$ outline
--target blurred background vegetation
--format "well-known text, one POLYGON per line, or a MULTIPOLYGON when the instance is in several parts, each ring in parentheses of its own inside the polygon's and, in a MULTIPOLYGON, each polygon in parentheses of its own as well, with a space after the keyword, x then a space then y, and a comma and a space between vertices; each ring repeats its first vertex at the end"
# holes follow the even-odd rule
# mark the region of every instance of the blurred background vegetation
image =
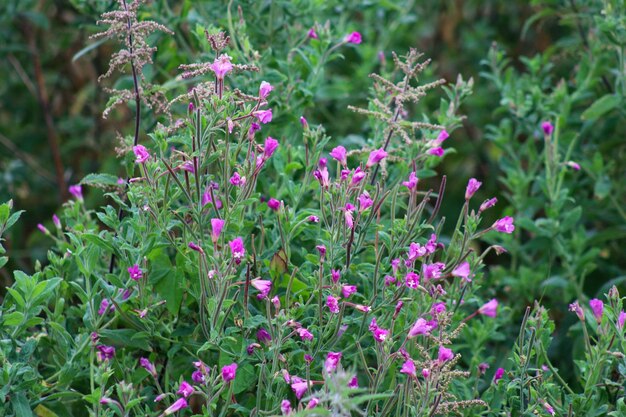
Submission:
MULTIPOLYGON (((285 94, 274 104, 274 123, 298 129, 302 108, 310 124, 323 124, 332 142, 355 149, 371 134, 367 120, 347 110, 347 105, 364 106, 371 84, 368 74, 391 68, 392 50, 402 54, 413 46, 433 60, 427 79, 445 78, 453 88, 459 75, 473 81, 473 93, 460 108, 466 119, 445 144, 449 151, 437 174, 423 182, 425 188, 438 188, 441 172, 449 177, 442 215, 456 213, 461 205, 468 177, 475 177, 484 182, 476 200, 497 196, 499 203, 487 216, 514 215, 518 229, 508 246, 511 254, 488 260, 492 267, 485 280, 513 312, 509 337, 516 332, 525 307, 540 298, 558 324, 553 356, 570 356, 572 338, 576 338, 575 316, 567 313, 567 304, 576 298, 587 299, 603 293, 614 283, 624 290, 626 263, 623 247, 626 237, 626 171, 625 74, 626 20, 623 2, 591 0, 545 1, 508 0, 374 1, 291 0, 279 1, 232 1, 151 0, 141 13, 173 29, 175 36, 156 35, 152 42, 159 48, 144 75, 171 95, 187 83, 178 76, 178 65, 198 61, 206 49, 202 42, 204 29, 223 28, 232 36, 234 62, 255 62, 264 70, 258 77, 269 81, 285 94), (348 48, 321 65, 298 51, 305 47, 323 51, 324 41, 308 42, 307 31, 314 26, 321 39, 339 41, 343 35, 357 30, 363 34, 363 44, 348 48), (546 119, 556 125, 555 146, 558 162, 545 162, 544 136, 540 126, 546 119), (578 172, 566 164, 571 160, 582 166, 578 172)), ((115 152, 119 134, 129 134, 133 121, 133 110, 121 106, 106 119, 101 118, 108 99, 97 79, 107 69, 114 42, 90 40, 101 12, 114 9, 114 0, 5 0, 0 3, 0 202, 12 198, 16 208, 27 212, 7 237, 12 262, 0 271, 3 286, 11 282, 10 269, 33 270, 37 262, 45 262, 49 241, 36 227, 39 222, 52 227, 51 217, 68 198, 67 186, 78 183, 87 173, 102 172, 122 176, 121 164, 115 152)), ((413 110, 426 116, 436 110, 446 90, 441 89, 413 110)), ((87 187, 84 194, 89 208, 103 204, 102 192, 87 187)), ((148 113, 143 122, 148 129, 158 123, 160 116, 148 113)), ((115 81, 117 88, 130 84, 124 76, 115 81)))

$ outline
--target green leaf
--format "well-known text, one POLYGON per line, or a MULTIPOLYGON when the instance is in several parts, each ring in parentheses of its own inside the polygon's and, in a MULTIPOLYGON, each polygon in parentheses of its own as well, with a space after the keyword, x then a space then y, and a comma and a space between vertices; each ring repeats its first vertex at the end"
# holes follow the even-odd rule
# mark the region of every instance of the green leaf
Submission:
POLYGON ((80 183, 82 184, 96 186, 118 186, 117 182, 119 178, 116 176, 108 174, 89 174, 83 178, 80 183))
POLYGON ((114 249, 112 245, 101 237, 97 235, 85 233, 83 236, 85 240, 110 253, 114 252, 114 249))
POLYGON ((20 312, 16 311, 12 312, 3 316, 3 322, 5 326, 16 326, 22 323, 24 316, 24 314, 20 312))
POLYGON ((619 106, 621 101, 621 97, 617 95, 607 94, 597 100, 586 110, 582 113, 581 118, 583 120, 587 120, 592 121, 598 118, 608 112, 619 106))
POLYGON ((0 269, 4 267, 8 261, 8 257, 4 256, 3 256, 1 257, 0 258, 0 269))
POLYGON ((33 414, 27 399, 24 393, 20 392, 11 397, 11 404, 15 413, 15 417, 32 417, 33 414))

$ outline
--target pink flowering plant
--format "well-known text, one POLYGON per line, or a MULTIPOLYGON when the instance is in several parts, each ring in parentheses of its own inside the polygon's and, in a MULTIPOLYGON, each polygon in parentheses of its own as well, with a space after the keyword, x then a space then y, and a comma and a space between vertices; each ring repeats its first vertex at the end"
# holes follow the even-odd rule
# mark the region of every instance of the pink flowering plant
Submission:
MULTIPOLYGON (((123 43, 106 75, 129 72, 131 90, 110 90, 112 106, 132 102, 133 129, 119 144, 124 176, 92 174, 73 187, 52 232, 42 224, 40 229, 54 244, 47 263, 30 276, 18 270, 1 308, 2 329, 0 396, 16 416, 32 409, 63 415, 117 416, 402 415, 519 415, 589 410, 599 404, 582 402, 585 395, 603 398, 598 386, 605 383, 608 397, 621 395, 607 381, 624 362, 624 312, 617 289, 610 291, 608 303, 595 299, 572 308, 583 326, 587 363, 577 365, 585 388, 579 394, 567 385, 547 357, 552 324, 543 308, 528 309, 510 359, 506 360, 492 347, 504 339, 502 325, 512 314, 496 288, 487 284, 487 260, 504 253, 520 232, 512 214, 489 218, 496 198, 478 199, 483 179, 445 176, 435 171, 455 147, 455 132, 463 122, 458 110, 471 92, 474 80, 433 80, 428 71, 430 61, 414 50, 390 56, 394 66, 371 75, 372 86, 367 106, 350 108, 367 127, 367 137, 358 143, 329 137, 320 123, 306 118, 306 103, 292 100, 295 72, 279 75, 260 66, 256 55, 218 29, 199 30, 204 47, 195 61, 181 65, 172 86, 149 86, 142 72, 155 52, 148 35, 170 36, 167 27, 142 19, 138 2, 119 1, 119 10, 103 14, 101 38, 114 35, 123 43), (104 189, 109 202, 98 209, 87 206, 82 193, 96 187, 104 189), (446 201, 446 187, 453 180, 462 190, 456 207, 446 201), (152 127, 141 118, 146 108, 162 115, 152 127), (434 110, 420 101, 428 95, 441 103, 434 110), (457 217, 449 220, 440 214, 443 206, 457 217)), ((324 65, 340 58, 339 48, 358 48, 369 40, 358 31, 335 33, 330 27, 317 25, 302 32, 303 40, 294 53, 312 63, 304 83, 313 90, 323 84, 324 65)), ((7 204, 0 206, 0 235, 20 217, 7 204)))

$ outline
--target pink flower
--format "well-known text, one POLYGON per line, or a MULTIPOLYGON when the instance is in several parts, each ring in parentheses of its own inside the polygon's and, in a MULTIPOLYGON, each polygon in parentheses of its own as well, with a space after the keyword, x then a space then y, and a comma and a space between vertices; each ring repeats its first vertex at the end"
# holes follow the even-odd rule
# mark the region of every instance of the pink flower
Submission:
POLYGON ((445 129, 441 131, 440 131, 437 137, 434 142, 436 144, 434 145, 440 146, 445 140, 449 138, 449 134, 445 129))
POLYGON ((140 358, 140 365, 149 373, 154 377, 156 378, 157 374, 155 366, 146 358, 141 357, 143 358, 140 358))
POLYGON ((236 373, 238 366, 236 363, 232 363, 232 364, 224 366, 221 371, 221 373, 222 377, 225 382, 229 382, 234 380, 236 376, 236 373))
POLYGON ((347 153, 346 149, 342 146, 338 146, 334 148, 333 148, 330 154, 331 157, 339 162, 344 166, 346 166, 347 162, 347 153))
POLYGON ((306 409, 314 409, 318 404, 319 403, 319 399, 315 397, 313 397, 309 402, 306 407, 306 409))
POLYGON ((326 305, 332 313, 336 314, 339 313, 339 307, 337 298, 331 295, 328 295, 326 301, 326 305))
POLYGON ((369 168, 374 165, 377 164, 388 156, 388 154, 383 148, 379 148, 379 149, 372 151, 371 152, 368 158, 368 160, 366 164, 366 168, 369 168))
POLYGON ((329 374, 336 370, 337 366, 338 366, 342 356, 342 352, 329 352, 324 363, 324 368, 325 372, 329 374))
POLYGON ((468 282, 471 282, 471 279, 469 279, 469 276, 471 272, 469 263, 466 261, 464 261, 453 270, 451 274, 454 276, 462 278, 468 282))
POLYGON ((494 376, 493 380, 496 384, 503 376, 505 371, 504 368, 498 368, 495 373, 494 376))
POLYGON ((419 285, 420 276, 414 272, 410 272, 406 275, 405 280, 405 285, 409 288, 417 288, 419 285))
POLYGON ((551 122, 547 121, 545 121, 541 123, 541 127, 545 135, 550 135, 553 133, 554 127, 551 122))
POLYGON ((488 363, 483 362, 478 365, 478 370, 481 375, 484 375, 487 369, 490 367, 488 363))
POLYGON ((351 185, 356 185, 362 181, 366 176, 366 172, 362 171, 360 167, 357 167, 352 176, 351 185))
POLYGON ((216 218, 212 218, 214 219, 211 219, 211 226, 212 230, 211 232, 211 236, 213 243, 217 242, 222 231, 225 221, 221 219, 216 218))
POLYGON ((202 254, 204 254, 204 251, 201 246, 192 241, 193 242, 189 242, 188 246, 189 248, 202 254))
MULTIPOLYGON (((209 203, 213 203, 211 193, 209 187, 203 194, 201 202, 203 207, 209 203)), ((221 209, 222 205, 222 201, 218 199, 216 199, 216 203, 215 205, 217 209, 221 209)))
POLYGON ((426 379, 430 376, 430 370, 426 368, 423 368, 421 372, 422 376, 426 379))
POLYGON ((344 217, 346 225, 349 229, 353 229, 354 228, 354 224, 353 213, 354 207, 352 204, 348 203, 342 210, 344 211, 344 217))
POLYGON ((308 125, 307 119, 303 116, 300 117, 300 122, 302 126, 304 129, 308 129, 309 126, 308 125))
POLYGON ((577 300, 575 302, 570 304, 569 307, 569 311, 575 312, 575 313, 581 321, 585 320, 584 312, 581 307, 577 300))
POLYGON ((340 279, 340 270, 331 270, 331 278, 333 282, 333 283, 337 283, 340 279))
POLYGON ((272 111, 273 110, 270 109, 266 110, 261 110, 254 112, 254 116, 258 119, 260 123, 266 124, 272 121, 272 111))
POLYGON ((186 398, 189 397, 194 391, 194 389, 190 384, 183 380, 181 383, 177 392, 177 394, 184 395, 182 396, 186 398))
POLYGON ((55 213, 52 217, 53 223, 57 229, 61 229, 62 225, 61 226, 61 222, 59 218, 55 213))
POLYGON ((513 217, 507 216, 503 218, 498 220, 494 223, 492 227, 496 229, 497 231, 505 233, 510 234, 515 230, 514 221, 513 217))
POLYGON ((229 245, 231 250, 231 254, 234 259, 239 260, 243 258, 245 254, 245 250, 243 242, 243 240, 240 236, 229 242, 229 245))
POLYGON ((281 411, 283 415, 290 415, 292 411, 291 404, 289 400, 285 399, 281 401, 281 411))
POLYGON ((245 185, 246 179, 245 177, 241 177, 239 173, 238 172, 234 172, 234 173, 230 179, 231 180, 229 180, 232 185, 238 187, 245 185))
POLYGON ((137 264, 134 264, 134 265, 128 268, 127 270, 130 276, 130 278, 136 281, 139 281, 142 277, 143 276, 142 271, 137 264))
POLYGON ((394 315, 393 318, 396 319, 400 312, 404 304, 405 303, 401 300, 399 300, 396 304, 394 311, 394 315))
POLYGON ((248 137, 249 139, 253 139, 257 131, 261 130, 261 126, 257 123, 256 122, 252 122, 248 131, 248 137))
POLYGON ((454 355, 451 349, 446 348, 443 346, 439 346, 438 357, 438 362, 442 364, 453 359, 454 355))
POLYGON ((403 373, 413 377, 416 377, 416 368, 413 359, 409 359, 404 362, 404 363, 401 368, 400 373, 403 373))
POLYGON ((438 157, 442 157, 444 154, 444 149, 441 147, 436 147, 431 149, 426 152, 430 155, 433 155, 438 157))
POLYGON ((274 211, 278 211, 280 209, 281 203, 281 202, 273 198, 270 198, 267 203, 268 207, 274 211))
POLYGON ((593 299, 588 302, 590 306, 594 316, 598 324, 601 323, 602 319, 604 306, 602 301, 598 299, 593 299))
POLYGON ((270 137, 267 137, 264 143, 264 158, 267 159, 271 157, 279 145, 278 141, 270 137))
POLYGON ((577 163, 573 161, 568 161, 566 164, 566 165, 575 170, 578 171, 581 169, 581 166, 577 163))
POLYGON ((314 29, 315 28, 310 28, 307 34, 307 37, 311 39, 319 39, 319 38, 317 34, 314 29))
POLYGON ((136 157, 135 163, 143 163, 147 160, 149 159, 150 155, 147 149, 142 145, 135 145, 137 146, 133 146, 133 151, 136 157))
POLYGON ((364 211, 373 205, 373 201, 370 197, 368 192, 364 191, 357 199, 359 203, 359 211, 362 212, 364 211))
POLYGON ((232 65, 230 56, 226 54, 222 54, 217 58, 215 59, 214 63, 210 65, 210 68, 215 74, 218 79, 223 80, 225 75, 233 69, 233 65, 232 65))
POLYGON ((479 308, 478 313, 484 315, 488 317, 495 318, 497 314, 498 303, 497 299, 494 298, 489 301, 479 308))
POLYGON ((555 411, 553 407, 549 404, 546 402, 544 402, 543 404, 545 411, 552 416, 554 416, 555 415, 555 411))
POLYGON ((433 304, 433 306, 431 308, 431 314, 434 316, 436 316, 446 311, 446 306, 444 302, 440 302, 433 304))
POLYGON ((358 311, 365 313, 367 313, 371 311, 371 307, 369 306, 357 304, 352 306, 358 311))
POLYGON ((318 216, 312 215, 310 216, 309 216, 307 220, 312 223, 319 223, 320 220, 318 216))
POLYGON ((295 394, 297 399, 301 399, 305 392, 307 391, 308 387, 308 383, 307 381, 297 377, 292 377, 292 380, 291 387, 295 394))
POLYGON ((418 336, 416 335, 424 335, 429 334, 433 327, 429 322, 422 318, 418 318, 417 320, 411 328, 408 333, 408 339, 418 336))
POLYGON ((621 331, 622 330, 624 329, 624 325, 626 321, 626 312, 622 311, 619 314, 618 319, 618 323, 617 321, 618 327, 621 331))
POLYGON ((235 126, 235 123, 229 118, 227 118, 227 125, 228 133, 231 134, 235 126))
POLYGON ((360 44, 362 41, 362 37, 360 33, 355 31, 349 34, 345 37, 345 41, 349 43, 358 44, 360 44))
POLYGON ((348 383, 348 388, 350 388, 355 389, 359 387, 358 384, 358 380, 357 376, 353 376, 349 382, 348 383))
POLYGON ((440 278, 443 270, 445 268, 445 264, 441 262, 437 262, 433 264, 427 264, 423 266, 424 271, 423 275, 426 280, 431 279, 436 279, 440 278))
POLYGON ((259 92, 259 98, 264 99, 268 97, 270 93, 274 88, 271 84, 265 81, 262 81, 260 85, 259 92))
POLYGON ((98 313, 100 316, 104 315, 108 311, 110 303, 108 299, 107 300, 106 298, 102 300, 99 308, 98 313))
POLYGON ((475 193, 480 187, 483 183, 479 181, 474 178, 471 178, 468 182, 466 189, 465 198, 466 200, 470 200, 475 193))
POLYGON ((320 257, 323 259, 326 253, 326 247, 323 245, 317 245, 316 248, 319 253, 320 257))
POLYGON ((277 311, 280 309, 281 305, 280 300, 278 296, 274 296, 271 300, 272 303, 277 311))
POLYGON ((258 299, 262 299, 267 298, 268 295, 271 290, 272 285, 271 281, 267 280, 264 280, 257 278, 252 280, 251 279, 250 283, 253 287, 259 291, 260 293, 257 297, 258 299))
POLYGON ((180 410, 188 407, 188 404, 185 398, 180 398, 175 402, 163 412, 163 415, 166 416, 173 414, 179 411, 180 410))
POLYGON ((313 335, 310 331, 305 328, 297 328, 296 331, 301 339, 304 340, 309 341, 313 340, 313 335))
POLYGON ((40 223, 37 225, 38 230, 43 233, 47 235, 51 234, 50 233, 44 225, 40 223))
POLYGON ((268 331, 264 328, 260 328, 257 332, 256 336, 258 341, 261 343, 268 344, 272 340, 271 336, 268 331))
POLYGON ((322 167, 322 160, 326 161, 323 157, 320 161, 320 168, 316 170, 315 169, 314 176, 319 182, 321 187, 326 188, 330 185, 329 173, 327 168, 324 164, 322 167))
POLYGON ((402 182, 402 185, 407 187, 411 191, 417 188, 418 180, 417 176, 415 171, 412 171, 409 176, 409 180, 407 181, 402 182))
POLYGON ((387 338, 389 334, 389 330, 388 330, 378 327, 372 332, 375 340, 380 343, 384 342, 387 338))
POLYGON ((191 173, 195 173, 195 168, 192 161, 186 161, 179 167, 183 170, 191 173))
POLYGON ((489 208, 493 207, 497 202, 497 198, 494 197, 494 198, 489 199, 484 201, 481 205, 479 209, 479 212, 482 212, 489 208))
POLYGON ((357 287, 354 285, 343 285, 341 290, 344 298, 348 298, 349 297, 357 291, 357 287))
POLYGON ((418 243, 416 243, 412 242, 409 247, 408 260, 412 262, 418 258, 424 256, 427 252, 427 251, 426 247, 422 246, 418 243))
POLYGON ((69 187, 69 193, 79 200, 83 201, 82 186, 78 184, 79 185, 73 185, 69 187))

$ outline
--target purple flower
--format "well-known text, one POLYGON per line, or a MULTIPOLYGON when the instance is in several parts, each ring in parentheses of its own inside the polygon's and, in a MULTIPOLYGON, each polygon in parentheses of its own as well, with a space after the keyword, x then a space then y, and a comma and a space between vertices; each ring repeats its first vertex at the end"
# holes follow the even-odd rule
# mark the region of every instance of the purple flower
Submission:
POLYGON ((438 157, 442 157, 444 154, 444 149, 441 147, 436 147, 431 149, 426 152, 430 155, 433 155, 438 157))
POLYGON ((150 374, 154 377, 156 378, 157 374, 155 366, 146 358, 142 357, 139 362, 142 367, 150 374))
POLYGON ((78 185, 73 185, 69 187, 69 193, 79 200, 83 201, 82 187, 79 183, 78 185))
POLYGON ((372 332, 372 333, 375 340, 380 343, 384 342, 387 338, 390 332, 388 330, 378 327, 372 332))
POLYGON ((113 346, 99 345, 96 347, 98 351, 97 355, 99 360, 104 361, 112 359, 115 355, 115 349, 113 346))
POLYGON ((426 379, 430 376, 430 370, 426 368, 423 368, 421 372, 422 376, 426 379))
POLYGON ((267 280, 264 280, 257 278, 252 280, 251 279, 250 283, 253 287, 259 291, 261 293, 257 296, 260 300, 266 298, 271 290, 272 285, 271 281, 267 280))
POLYGON ((555 411, 553 407, 548 403, 544 401, 543 404, 544 409, 552 416, 556 415, 555 414, 555 411))
POLYGON ((182 396, 186 398, 189 397, 194 391, 194 389, 190 384, 183 380, 181 383, 177 392, 177 394, 184 395, 182 396))
POLYGON ((281 203, 281 202, 273 198, 270 198, 267 203, 267 204, 270 209, 274 211, 278 211, 280 209, 281 203))
POLYGON ((479 212, 482 212, 489 208, 493 207, 497 202, 497 198, 494 197, 494 198, 489 199, 484 201, 481 205, 479 209, 479 212))
POLYGON ((497 299, 494 298, 489 301, 479 308, 478 313, 484 315, 488 317, 495 318, 497 314, 498 303, 497 299))
POLYGON ((311 39, 319 39, 318 35, 317 34, 314 29, 315 28, 311 28, 307 33, 307 37, 311 39))
POLYGON ((204 252, 201 246, 200 246, 194 242, 189 242, 188 246, 189 248, 202 254, 204 254, 204 252))
POLYGON ((38 230, 43 233, 47 235, 51 234, 50 233, 44 225, 40 223, 37 225, 38 230))
POLYGON ((271 108, 266 110, 261 110, 254 112, 254 116, 258 119, 260 123, 265 124, 266 124, 272 121, 272 112, 271 108))
POLYGON ((451 349, 446 348, 443 346, 439 346, 438 357, 438 362, 442 364, 453 359, 454 355, 451 349))
POLYGON ((548 121, 545 121, 541 123, 541 127, 545 135, 549 135, 548 136, 552 134, 554 130, 554 127, 552 123, 548 121))
POLYGON ((320 220, 318 216, 312 215, 310 215, 307 219, 309 222, 314 223, 319 223, 320 220))
POLYGON ((289 400, 285 399, 281 401, 281 411, 283 415, 290 415, 292 411, 291 404, 289 400))
POLYGON ((232 364, 224 366, 221 371, 221 373, 222 377, 225 382, 229 382, 235 379, 238 366, 236 363, 232 363, 232 364))
POLYGON ((356 185, 362 181, 366 176, 366 172, 362 171, 360 167, 357 167, 352 176, 351 185, 356 185))
POLYGON ((319 401, 319 399, 315 397, 313 397, 308 403, 306 407, 306 409, 313 409, 318 405, 319 401))
POLYGON ((134 264, 134 265, 128 268, 127 270, 130 276, 130 278, 136 281, 139 281, 142 277, 143 276, 142 271, 137 264, 134 264))
POLYGON ((498 220, 494 223, 492 227, 499 232, 510 234, 515 230, 514 222, 514 218, 510 217, 511 216, 507 216, 503 218, 498 220))
POLYGON ((100 316, 104 315, 108 311, 110 303, 108 299, 107 300, 106 298, 102 300, 99 308, 98 313, 100 316))
POLYGON ((245 185, 246 179, 245 177, 241 177, 239 173, 238 172, 234 172, 232 176, 229 180, 232 185, 238 187, 245 185))
POLYGON ((490 366, 487 363, 483 362, 478 365, 478 370, 481 375, 484 375, 486 371, 490 366))
POLYGON ((354 207, 352 204, 348 203, 345 207, 340 210, 344 210, 344 218, 346 225, 349 229, 353 229, 354 225, 353 213, 354 207))
POLYGON ((197 370, 192 373, 192 379, 195 383, 199 384, 203 384, 207 381, 203 372, 199 370, 197 370))
POLYGON ((618 316, 618 320, 617 324, 619 329, 622 330, 624 329, 624 325, 626 320, 626 312, 622 311, 621 311, 618 316))
POLYGON ((403 373, 413 377, 416 377, 416 368, 413 359, 409 359, 404 362, 404 363, 401 368, 400 373, 403 373))
POLYGON ((249 139, 253 139, 257 131, 261 130, 261 125, 255 122, 252 122, 248 131, 248 137, 249 139))
POLYGON ((603 314, 604 305, 602 301, 598 299, 593 299, 588 302, 590 306, 594 316, 598 324, 601 323, 603 314))
POLYGON ((240 236, 229 242, 232 257, 236 260, 240 260, 244 257, 245 253, 245 249, 244 247, 243 240, 240 236))
POLYGON ((225 221, 221 219, 215 218, 211 220, 211 236, 213 243, 216 243, 222 231, 225 221))
POLYGON ((186 161, 179 167, 183 170, 191 173, 195 173, 195 168, 192 161, 186 161))
POLYGON ((451 274, 454 276, 462 278, 468 282, 471 282, 471 279, 469 279, 469 276, 471 272, 469 262, 465 261, 460 264, 453 270, 451 274))
POLYGON ((442 144, 445 140, 449 138, 449 134, 445 129, 441 131, 440 131, 436 139, 435 140, 435 144, 438 146, 442 144))
POLYGON ((271 137, 267 137, 264 143, 264 158, 267 159, 271 157, 279 145, 278 141, 274 139, 271 137))
POLYGON ((340 279, 341 275, 340 274, 340 270, 331 270, 331 278, 333 282, 333 283, 337 283, 340 279))
POLYGON ((330 151, 330 156, 341 163, 341 165, 346 166, 347 162, 347 153, 346 149, 342 146, 338 146, 334 148, 333 148, 331 152, 330 151))
POLYGON ((272 297, 271 301, 277 311, 280 309, 281 305, 280 300, 278 296, 273 296, 275 297, 272 297))
POLYGON ((257 332, 256 337, 257 335, 257 340, 261 343, 268 344, 272 340, 271 336, 268 331, 264 328, 260 328, 257 332))
POLYGON ((407 187, 411 191, 417 188, 418 180, 417 176, 415 171, 412 171, 409 176, 409 180, 407 181, 402 182, 402 185, 407 187))
POLYGON ((179 411, 180 410, 188 407, 188 404, 185 398, 180 398, 175 402, 163 412, 164 417, 165 416, 173 414, 179 411))
POLYGON ((302 126, 304 129, 308 129, 308 124, 307 119, 303 116, 300 117, 300 122, 302 126))
POLYGON ((468 182, 466 189, 465 196, 465 200, 470 200, 475 193, 480 187, 483 183, 479 181, 474 178, 471 178, 468 182))
POLYGON ((338 366, 342 356, 342 352, 329 352, 324 363, 324 368, 325 372, 329 374, 336 370, 337 366, 338 366))
POLYGON ((355 31, 347 35, 346 34, 345 40, 346 42, 356 44, 360 44, 362 41, 362 37, 360 33, 355 31))
POLYGON ((268 97, 270 93, 274 88, 271 84, 265 81, 262 81, 259 90, 259 96, 262 100, 268 97))
POLYGON ((388 154, 383 148, 379 148, 379 149, 372 151, 371 152, 368 158, 368 160, 366 164, 366 168, 368 168, 376 164, 377 164, 388 156, 388 154))
POLYGON ((339 313, 339 307, 337 298, 331 295, 328 295, 326 301, 326 305, 332 313, 336 314, 339 313))
POLYGON ((431 308, 431 314, 434 316, 436 316, 446 311, 446 306, 444 302, 440 302, 433 304, 433 306, 431 308))
POLYGON ((401 300, 399 300, 396 304, 394 311, 394 315, 393 318, 396 319, 400 312, 404 304, 405 303, 401 300))
POLYGON ((316 248, 319 253, 321 258, 325 258, 324 257, 326 253, 326 247, 323 245, 317 245, 316 248))
POLYGON ((578 171, 581 169, 581 166, 577 163, 573 161, 568 161, 566 164, 566 165, 575 170, 578 171))
POLYGON ((61 226, 61 222, 59 218, 55 213, 52 217, 53 223, 57 229, 61 229, 62 225, 61 226))
POLYGON ((303 394, 307 391, 308 387, 308 383, 307 381, 297 377, 293 377, 291 378, 292 384, 291 382, 291 387, 295 394, 298 400, 302 398, 303 394))
POLYGON ((226 54, 222 54, 217 58, 215 59, 214 63, 210 65, 210 68, 215 74, 218 79, 223 80, 225 75, 233 69, 233 65, 232 65, 230 56, 226 54))
POLYGON ((495 373, 494 376, 493 380, 496 384, 503 376, 505 371, 504 368, 498 368, 495 373))
POLYGON ((348 388, 356 389, 359 387, 358 384, 358 380, 357 376, 353 376, 349 382, 348 383, 348 388))

